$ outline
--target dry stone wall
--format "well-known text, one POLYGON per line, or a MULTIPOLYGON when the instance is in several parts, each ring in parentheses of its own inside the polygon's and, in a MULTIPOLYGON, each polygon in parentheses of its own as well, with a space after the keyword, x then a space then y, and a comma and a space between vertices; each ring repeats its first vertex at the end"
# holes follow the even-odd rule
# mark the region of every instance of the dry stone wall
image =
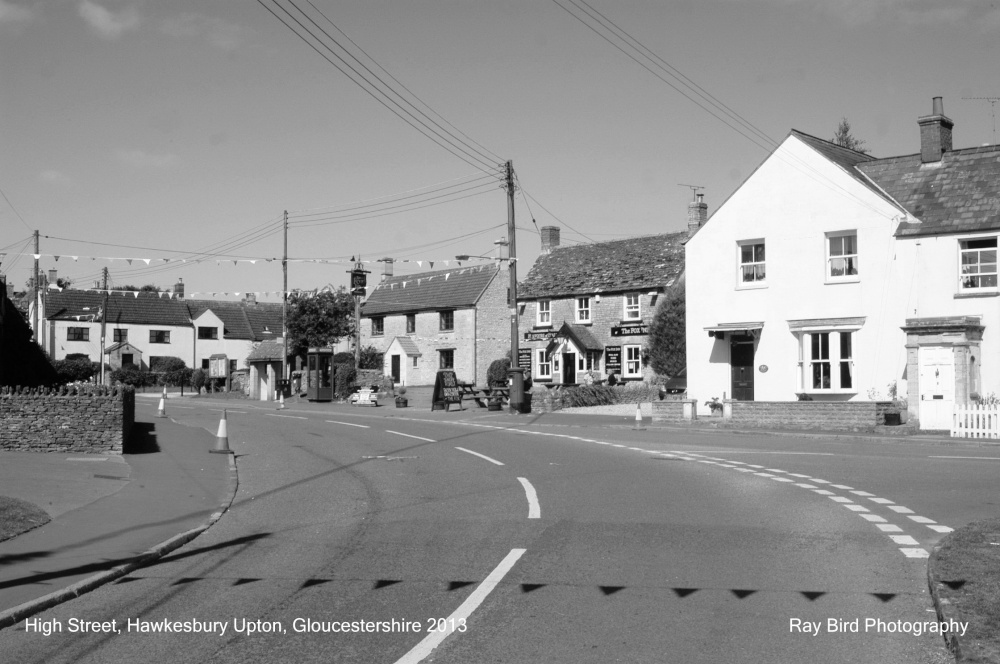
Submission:
POLYGON ((58 452, 108 454, 122 454, 134 423, 135 405, 135 389, 127 386, 106 387, 100 386, 64 387, 58 388, 3 388, 0 392, 0 449, 14 451, 58 452))

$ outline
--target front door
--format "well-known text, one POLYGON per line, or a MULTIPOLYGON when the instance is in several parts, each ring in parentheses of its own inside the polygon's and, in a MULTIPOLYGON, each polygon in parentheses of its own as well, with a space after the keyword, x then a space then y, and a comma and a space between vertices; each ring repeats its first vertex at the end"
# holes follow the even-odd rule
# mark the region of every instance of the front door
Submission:
POLYGON ((736 400, 754 401, 754 340, 752 336, 742 335, 732 335, 730 347, 731 355, 731 376, 732 398, 736 400))
POLYGON ((919 425, 922 430, 939 430, 951 428, 955 398, 954 350, 949 346, 921 346, 918 350, 919 392, 919 425))
POLYGON ((391 357, 391 374, 393 381, 397 384, 401 382, 400 355, 394 353, 391 357))
POLYGON ((563 384, 576 384, 576 353, 563 353, 563 363, 562 380, 563 384))

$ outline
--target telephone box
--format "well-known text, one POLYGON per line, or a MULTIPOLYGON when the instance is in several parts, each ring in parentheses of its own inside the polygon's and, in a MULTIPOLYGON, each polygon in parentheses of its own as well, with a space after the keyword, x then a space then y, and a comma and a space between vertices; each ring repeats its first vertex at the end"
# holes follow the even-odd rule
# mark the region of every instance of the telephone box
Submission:
POLYGON ((309 348, 307 355, 307 400, 312 401, 327 402, 332 401, 333 396, 332 375, 332 359, 333 353, 331 349, 323 348, 309 348))

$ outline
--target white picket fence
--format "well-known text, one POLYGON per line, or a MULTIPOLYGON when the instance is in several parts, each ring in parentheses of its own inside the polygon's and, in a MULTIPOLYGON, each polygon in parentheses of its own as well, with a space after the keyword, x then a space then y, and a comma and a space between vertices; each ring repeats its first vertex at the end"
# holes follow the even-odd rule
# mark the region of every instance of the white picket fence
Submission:
POLYGON ((985 406, 974 404, 970 404, 962 406, 955 405, 950 437, 975 438, 1000 438, 1000 406, 995 405, 985 406))

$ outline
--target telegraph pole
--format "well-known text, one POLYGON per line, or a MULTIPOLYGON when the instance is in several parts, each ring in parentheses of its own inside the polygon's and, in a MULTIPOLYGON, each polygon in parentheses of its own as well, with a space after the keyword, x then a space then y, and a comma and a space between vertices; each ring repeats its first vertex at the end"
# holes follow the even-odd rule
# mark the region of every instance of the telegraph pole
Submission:
POLYGON ((34 252, 35 256, 34 263, 34 270, 32 279, 34 304, 33 308, 32 325, 32 330, 36 343, 39 343, 41 338, 38 332, 38 319, 39 299, 38 295, 39 267, 39 261, 38 256, 40 251, 39 246, 39 230, 34 230, 34 252))
POLYGON ((287 209, 283 214, 283 228, 284 242, 282 266, 283 266, 283 307, 282 311, 283 321, 283 344, 282 367, 282 378, 286 380, 289 378, 287 361, 288 353, 287 307, 288 288, 287 269, 287 262, 288 216, 287 209))
POLYGON ((511 363, 510 376, 511 380, 509 404, 511 412, 521 412, 524 400, 524 370, 519 364, 519 325, 517 303, 515 220, 514 206, 515 192, 514 174, 512 161, 508 160, 506 164, 506 186, 508 202, 508 239, 509 243, 508 264, 510 281, 508 306, 509 306, 511 326, 511 363))
POLYGON ((109 270, 106 266, 102 271, 103 277, 104 302, 101 311, 100 349, 100 379, 101 385, 105 385, 105 362, 104 357, 106 342, 106 324, 109 296, 108 286, 109 276, 109 270))

